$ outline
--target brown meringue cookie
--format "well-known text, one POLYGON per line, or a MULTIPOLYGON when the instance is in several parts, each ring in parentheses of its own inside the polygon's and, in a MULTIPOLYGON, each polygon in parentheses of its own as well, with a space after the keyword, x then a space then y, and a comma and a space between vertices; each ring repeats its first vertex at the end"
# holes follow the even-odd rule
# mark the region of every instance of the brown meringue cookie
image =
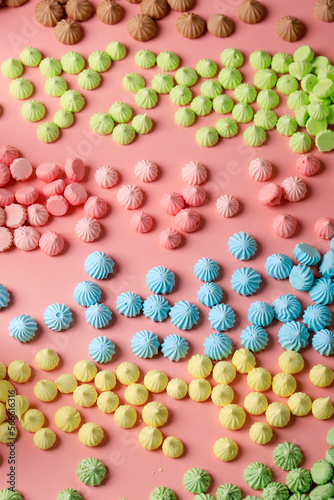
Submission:
POLYGON ((238 9, 238 15, 239 19, 245 23, 250 24, 255 24, 261 21, 263 17, 264 13, 264 8, 262 4, 256 0, 244 0, 239 4, 238 9))
POLYGON ((124 12, 123 8, 116 2, 112 0, 105 0, 99 4, 96 10, 97 16, 103 23, 111 25, 118 23, 122 17, 124 12))
POLYGON ((154 37, 156 30, 156 24, 154 20, 150 16, 142 14, 137 14, 129 19, 127 26, 128 33, 137 41, 146 41, 151 39, 154 37))
POLYGON ((334 0, 318 0, 315 5, 314 7, 314 11, 317 18, 322 21, 327 22, 333 22, 334 20, 334 0))
POLYGON ((190 39, 194 39, 201 36, 205 30, 206 26, 206 22, 201 17, 194 13, 190 12, 190 13, 186 12, 186 13, 181 14, 177 20, 176 25, 177 31, 183 36, 190 39))
POLYGON ((302 36, 304 32, 304 26, 302 22, 296 18, 292 16, 284 16, 278 20, 276 24, 276 32, 279 37, 284 40, 289 42, 293 42, 299 40, 302 36))
POLYGON ((234 28, 234 24, 232 20, 228 17, 222 14, 214 14, 208 19, 207 24, 207 28, 210 33, 215 36, 221 38, 227 37, 233 32, 234 28))
POLYGON ((12 7, 14 8, 19 7, 24 4, 27 3, 28 0, 5 0, 1 3, 8 7, 12 7))
POLYGON ((169 5, 172 10, 183 12, 187 11, 193 8, 195 4, 195 0, 167 0, 169 5))
POLYGON ((140 5, 141 13, 149 16, 155 19, 160 19, 164 17, 166 15, 168 8, 167 0, 142 0, 141 4, 140 5))
POLYGON ((57 40, 62 43, 67 45, 71 45, 77 43, 81 39, 83 32, 82 28, 79 23, 71 19, 64 19, 59 21, 55 27, 54 32, 57 40))
POLYGON ((41 25, 46 26, 55 26, 59 20, 63 18, 64 14, 63 8, 59 4, 56 0, 43 0, 36 4, 35 11, 35 18, 41 25))
POLYGON ((90 18, 92 14, 94 9, 92 4, 87 0, 68 0, 65 7, 66 12, 67 16, 76 21, 85 21, 90 18))

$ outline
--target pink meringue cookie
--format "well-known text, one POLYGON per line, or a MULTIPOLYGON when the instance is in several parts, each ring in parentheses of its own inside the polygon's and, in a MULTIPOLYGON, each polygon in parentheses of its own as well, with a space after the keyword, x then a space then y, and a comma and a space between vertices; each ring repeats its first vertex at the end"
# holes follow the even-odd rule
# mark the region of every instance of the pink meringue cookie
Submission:
POLYGON ((206 167, 202 164, 196 161, 191 161, 184 165, 181 170, 181 174, 184 181, 188 184, 193 185, 197 185, 201 184, 206 181, 207 175, 207 171, 206 167))
POLYGON ((60 179, 53 181, 43 187, 43 194, 48 197, 50 196, 59 195, 63 193, 65 188, 65 184, 64 180, 60 179))
POLYGON ((82 241, 87 242, 91 242, 95 240, 99 237, 101 231, 101 227, 99 223, 93 218, 89 217, 84 217, 77 222, 75 228, 75 232, 78 238, 82 241))
POLYGON ((5 223, 6 218, 5 211, 4 209, 0 207, 0 227, 4 225, 5 223))
POLYGON ((40 236, 39 232, 34 228, 29 226, 23 226, 14 230, 14 243, 17 248, 24 251, 30 251, 35 249, 38 245, 39 240, 40 236))
POLYGON ((216 202, 216 207, 218 212, 221 216, 229 218, 230 217, 234 216, 239 210, 239 201, 233 196, 228 194, 224 194, 219 197, 216 202))
POLYGON ((11 176, 10 171, 10 170, 6 164, 0 162, 0 187, 4 187, 9 181, 11 176))
POLYGON ((181 230, 188 233, 195 231, 198 227, 200 222, 200 216, 198 212, 191 208, 187 209, 182 209, 175 217, 175 222, 177 227, 181 230))
POLYGON ((24 158, 17 158, 11 163, 9 169, 10 167, 11 174, 14 179, 18 181, 24 181, 28 179, 32 174, 33 170, 31 165, 29 161, 24 158))
POLYGON ((13 242, 13 237, 12 233, 8 229, 4 227, 0 227, 0 252, 2 252, 10 248, 13 242))
POLYGON ((171 215, 176 215, 180 210, 184 208, 184 202, 183 198, 179 193, 173 192, 168 192, 170 193, 165 193, 162 197, 160 201, 161 208, 168 214, 171 215))
POLYGON ((49 197, 47 201, 46 202, 46 207, 48 211, 51 215, 58 216, 62 216, 66 214, 68 210, 68 203, 66 199, 61 195, 56 195, 49 197))
POLYGON ((297 220, 290 214, 285 213, 281 213, 276 216, 273 220, 272 226, 276 235, 282 238, 288 238, 292 236, 295 232, 297 225, 297 220))
POLYGON ((48 183, 53 181, 58 178, 59 172, 59 167, 55 164, 57 163, 50 162, 46 162, 38 165, 36 169, 36 176, 41 180, 48 183))
POLYGON ((311 176, 315 174, 319 171, 320 167, 320 160, 311 154, 305 154, 298 157, 296 164, 297 169, 299 173, 305 176, 311 176))
POLYGON ((187 185, 183 190, 182 192, 182 196, 187 205, 194 207, 195 207, 199 206, 203 204, 206 197, 206 192, 203 187, 196 185, 187 185))
POLYGON ((135 212, 131 218, 130 223, 132 227, 136 232, 141 233, 145 233, 149 231, 152 227, 153 225, 153 221, 152 217, 148 213, 141 211, 137 212, 135 212))
POLYGON ((95 180, 99 186, 105 189, 108 189, 112 187, 117 183, 118 179, 118 172, 113 167, 109 166, 101 166, 96 170, 95 175, 95 180))
POLYGON ((295 202, 299 201, 306 196, 307 186, 300 178, 291 176, 283 180, 282 185, 284 198, 290 201, 295 202))
POLYGON ((0 161, 9 167, 12 162, 16 159, 19 158, 19 154, 18 150, 14 147, 10 145, 3 145, 5 146, 0 146, 0 161))
POLYGON ((18 189, 15 193, 15 198, 18 203, 25 205, 30 205, 34 203, 35 203, 38 198, 39 194, 37 190, 32 186, 29 186, 18 189))
POLYGON ((266 181, 271 178, 272 172, 272 167, 271 163, 267 160, 262 158, 255 158, 250 162, 249 167, 249 173, 252 179, 256 181, 262 182, 266 181))
POLYGON ((96 219, 102 218, 106 213, 108 208, 108 206, 105 200, 97 196, 90 196, 85 203, 84 208, 84 212, 87 216, 92 217, 96 219))
POLYGON ((15 198, 13 193, 12 192, 7 190, 7 189, 0 188, 0 207, 4 207, 13 203, 15 198))
POLYGON ((9 228, 17 228, 23 225, 26 220, 27 214, 25 208, 18 204, 13 203, 13 204, 6 206, 4 210, 6 215, 6 226, 9 228))
POLYGON ((138 209, 141 205, 143 201, 143 194, 142 190, 138 187, 134 185, 123 185, 119 190, 117 194, 117 200, 121 206, 127 209, 138 209))
POLYGON ((158 166, 153 162, 149 160, 141 160, 136 164, 134 172, 137 178, 144 182, 151 182, 153 181, 157 178, 158 174, 158 166))
POLYGON ((81 184, 77 183, 71 183, 65 187, 64 194, 64 196, 70 205, 74 206, 78 206, 84 203, 87 199, 87 193, 85 189, 81 184))
POLYGON ((324 217, 319 219, 315 222, 314 229, 317 236, 323 239, 330 239, 334 237, 334 219, 329 217, 324 217))
POLYGON ((159 238, 160 243, 164 248, 169 250, 177 248, 180 244, 182 238, 180 233, 176 230, 172 228, 167 228, 160 233, 159 238))
POLYGON ((59 233, 52 231, 47 231, 40 237, 39 244, 40 249, 47 255, 52 257, 57 255, 63 250, 64 246, 64 239, 59 233))
POLYGON ((283 192, 282 187, 275 183, 270 183, 261 188, 258 194, 258 198, 259 202, 263 205, 268 206, 280 205, 283 192))
POLYGON ((49 217, 49 213, 47 209, 43 205, 39 204, 31 204, 27 209, 27 219, 30 225, 33 226, 41 226, 45 225, 49 217))
POLYGON ((78 182, 82 180, 84 178, 85 172, 85 167, 83 162, 80 158, 71 156, 66 159, 65 166, 65 173, 68 179, 74 182, 78 182))

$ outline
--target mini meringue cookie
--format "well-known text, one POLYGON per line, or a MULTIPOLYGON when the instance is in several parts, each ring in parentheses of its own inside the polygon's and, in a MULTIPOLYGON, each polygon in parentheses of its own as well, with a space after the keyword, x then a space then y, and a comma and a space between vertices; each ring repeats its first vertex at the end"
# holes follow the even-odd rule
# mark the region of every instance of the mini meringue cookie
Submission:
POLYGON ((233 196, 228 194, 224 194, 219 197, 216 202, 216 207, 219 214, 223 217, 231 217, 235 215, 239 210, 239 203, 237 199, 233 196))
POLYGON ((39 195, 38 191, 32 186, 28 186, 18 189, 15 193, 15 198, 17 202, 23 205, 30 205, 36 202, 37 199, 39 195))
POLYGON ((217 14, 211 15, 207 22, 207 29, 212 35, 220 38, 224 38, 229 36, 233 32, 234 28, 234 24, 232 20, 228 17, 222 14, 217 14))
POLYGON ((18 204, 12 203, 11 205, 7 205, 4 209, 5 214, 6 226, 9 228, 17 228, 23 225, 26 219, 27 214, 25 208, 18 204))
POLYGON ((273 183, 268 183, 270 184, 266 184, 263 188, 262 187, 258 194, 258 198, 259 202, 263 205, 268 206, 280 205, 283 192, 281 187, 277 184, 273 183))
POLYGON ((78 238, 82 241, 87 242, 91 242, 95 240, 99 237, 101 231, 101 227, 99 223, 94 218, 90 217, 84 217, 77 222, 75 228, 75 232, 78 238))
POLYGON ((291 214, 281 213, 276 216, 273 220, 273 228, 276 235, 282 238, 288 238, 292 236, 295 232, 297 225, 297 221, 291 214))
POLYGON ((68 203, 66 199, 63 196, 59 195, 54 195, 49 197, 46 203, 46 207, 50 214, 54 215, 55 216, 62 216, 66 214, 68 210, 68 203))
POLYGON ((146 41, 151 39, 154 37, 156 30, 156 24, 154 20, 150 16, 143 14, 137 14, 130 18, 128 22, 127 27, 128 32, 135 40, 140 41, 146 41))
POLYGON ((66 13, 68 17, 77 21, 85 21, 90 18, 94 10, 92 4, 87 0, 68 0, 65 7, 66 13))
POLYGON ((52 231, 46 231, 41 237, 39 241, 39 246, 44 253, 49 256, 55 256, 59 254, 63 249, 65 244, 64 239, 59 233, 52 231))
POLYGON ((314 225, 314 229, 317 236, 323 239, 329 239, 333 238, 334 234, 334 219, 333 219, 329 217, 324 217, 322 218, 317 220, 314 225))
POLYGON ((186 38, 193 39, 197 38, 201 36, 205 30, 206 24, 203 18, 196 14, 191 12, 185 12, 177 19, 176 24, 176 28, 179 33, 186 38))
POLYGON ((196 207, 202 205, 204 202, 206 197, 206 193, 203 187, 196 185, 188 185, 183 189, 182 194, 182 196, 187 205, 191 206, 192 207, 196 207))
POLYGON ((45 186, 43 188, 43 194, 47 197, 53 196, 56 195, 61 195, 64 191, 65 187, 65 183, 63 179, 58 179, 49 183, 45 186))
POLYGON ((0 189, 0 207, 4 207, 13 203, 15 198, 13 193, 11 191, 4 189, 0 189))
POLYGON ((68 156, 66 160, 65 165, 65 174, 67 178, 73 182, 79 182, 84 178, 85 174, 85 167, 83 162, 80 158, 72 156, 68 156))
POLYGON ((177 248, 180 244, 182 239, 181 234, 176 230, 172 228, 169 228, 162 231, 159 236, 159 240, 161 245, 165 248, 170 250, 173 249, 177 248))
POLYGON ((314 11, 317 18, 324 22, 333 22, 334 20, 334 6, 332 1, 330 0, 318 0, 315 5, 314 7, 314 11))
POLYGON ((95 172, 95 180, 99 186, 105 189, 108 189, 112 187, 117 183, 118 179, 118 173, 113 167, 109 166, 103 166, 98 168, 95 172))
POLYGON ((96 10, 97 16, 102 22, 106 24, 111 25, 118 23, 122 17, 124 12, 122 7, 116 2, 112 0, 105 0, 98 5, 96 10))
POLYGON ((6 218, 4 209, 0 207, 0 227, 2 227, 5 223, 6 218))
POLYGON ((306 185, 300 178, 296 177, 289 177, 282 181, 283 194, 284 198, 290 201, 296 202, 300 200, 305 197, 307 189, 306 185))
POLYGON ((142 205, 144 196, 142 190, 138 187, 134 185, 123 185, 119 190, 117 194, 117 199, 120 205, 125 208, 129 210, 138 209, 142 205))
POLYGON ((14 160, 19 158, 19 154, 18 150, 14 147, 10 145, 3 145, 5 146, 0 146, 0 162, 8 166, 9 167, 14 160))
POLYGON ((284 16, 277 21, 275 29, 278 36, 282 39, 289 42, 294 42, 298 40, 302 37, 305 28, 302 22, 293 16, 288 15, 284 16))
POLYGON ((9 168, 5 164, 0 162, 0 187, 4 187, 9 181, 11 177, 11 174, 9 168))
POLYGON ((16 158, 10 164, 10 171, 13 178, 17 181, 24 181, 28 179, 29 179, 32 174, 33 170, 31 165, 29 161, 23 158, 16 158))
POLYGON ((64 191, 64 196, 70 205, 77 206, 82 204, 86 202, 87 197, 87 193, 83 186, 81 184, 77 183, 72 183, 67 185, 64 191))
POLYGON ((168 214, 171 215, 175 215, 181 211, 179 210, 182 210, 184 206, 184 201, 182 197, 179 193, 171 192, 173 193, 165 193, 161 199, 160 201, 160 205, 163 210, 168 214))
POLYGON ((22 63, 26 66, 30 67, 34 67, 38 66, 40 62, 42 57, 40 51, 37 49, 33 47, 25 47, 20 54, 20 58, 22 63))
POLYGON ((131 218, 130 223, 132 227, 136 232, 143 233, 149 232, 153 225, 153 221, 152 216, 145 212, 135 212, 131 218))
POLYGON ((188 233, 195 231, 198 227, 200 222, 200 216, 198 212, 191 208, 187 209, 183 209, 178 212, 175 217, 175 222, 177 227, 181 230, 188 233))
POLYGON ((142 14, 146 14, 154 19, 160 19, 164 17, 166 15, 168 8, 167 0, 142 0, 140 4, 140 9, 142 14))
POLYGON ((155 180, 157 178, 158 174, 158 169, 157 165, 153 162, 149 160, 142 160, 137 163, 135 167, 134 172, 137 178, 144 182, 151 182, 155 180))
POLYGON ((11 232, 6 228, 4 227, 0 227, 0 252, 2 252, 10 248, 12 244, 13 240, 13 236, 11 232))
POLYGON ((189 10, 193 8, 195 3, 195 0, 167 0, 169 5, 172 10, 174 10, 182 12, 189 10))
POLYGON ((109 55, 113 61, 119 61, 125 58, 127 51, 126 47, 120 42, 118 41, 114 41, 110 43, 109 43, 106 49, 106 51, 109 55))
POLYGON ((38 165, 35 172, 37 177, 41 180, 48 183, 53 181, 58 178, 59 172, 59 168, 56 163, 49 162, 45 162, 38 165))
POLYGON ((272 167, 271 163, 267 160, 262 158, 256 158, 250 162, 249 169, 249 173, 252 178, 256 181, 263 182, 269 180, 272 174, 272 167))
POLYGON ((306 154, 301 156, 297 159, 296 166, 300 174, 307 176, 311 176, 317 173, 320 168, 320 160, 312 155, 310 154, 306 154))
POLYGON ((40 235, 36 229, 32 227, 27 226, 23 226, 18 228, 14 230, 14 242, 15 246, 21 250, 28 251, 34 250, 38 246, 39 238, 40 240, 40 235))
POLYGON ((181 170, 181 174, 184 181, 188 184, 193 185, 197 185, 201 184, 206 181, 207 175, 207 170, 205 166, 200 163, 196 161, 191 161, 184 165, 181 170))
POLYGON ((106 201, 101 198, 97 196, 92 196, 87 199, 87 200, 84 205, 84 212, 86 216, 92 217, 96 219, 102 218, 106 213, 108 208, 106 201))
POLYGON ((262 4, 256 0, 243 0, 238 7, 238 15, 239 19, 245 23, 250 24, 255 24, 261 21, 264 15, 264 9, 262 4))

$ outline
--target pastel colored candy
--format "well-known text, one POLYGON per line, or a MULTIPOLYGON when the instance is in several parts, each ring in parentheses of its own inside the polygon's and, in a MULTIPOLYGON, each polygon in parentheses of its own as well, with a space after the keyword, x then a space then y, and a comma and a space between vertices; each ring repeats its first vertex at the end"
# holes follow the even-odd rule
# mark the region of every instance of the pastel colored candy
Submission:
POLYGON ((86 201, 84 205, 84 212, 87 216, 92 217, 97 219, 102 217, 106 214, 108 207, 106 201, 101 198, 97 196, 90 196, 86 201))
POLYGON ((9 181, 11 177, 11 174, 9 169, 8 166, 3 163, 0 163, 0 187, 4 187, 9 181))
POLYGON ((282 238, 288 238, 294 235, 297 225, 297 221, 291 214, 281 213, 276 216, 273 220, 273 229, 276 235, 282 238))
POLYGON ((61 195, 64 191, 65 187, 65 183, 63 179, 58 179, 49 183, 43 187, 43 194, 48 197, 56 195, 61 195))
POLYGON ((41 180, 48 183, 53 181, 58 178, 59 172, 59 168, 56 163, 49 162, 45 162, 38 165, 36 169, 36 176, 41 180))
POLYGON ((68 210, 68 203, 64 196, 58 195, 54 195, 49 197, 46 203, 46 207, 50 214, 54 215, 55 216, 62 216, 66 214, 68 210))
POLYGON ((4 207, 13 203, 14 201, 14 194, 10 191, 6 189, 0 188, 0 207, 4 207))
POLYGON ((79 182, 84 178, 85 174, 85 167, 83 162, 80 158, 74 157, 71 156, 66 159, 65 168, 65 173, 68 179, 74 182, 79 182))
POLYGON ((18 189, 15 193, 15 198, 17 202, 23 205, 31 205, 35 203, 39 195, 38 191, 32 186, 29 186, 18 189))
POLYGON ((259 201, 262 205, 269 206, 279 205, 281 202, 281 200, 283 192, 281 187, 277 184, 273 183, 269 183, 262 188, 261 189, 258 194, 258 197, 259 201))
POLYGON ((95 180, 99 186, 105 189, 108 189, 112 187, 117 183, 118 179, 118 173, 113 167, 107 166, 102 166, 97 169, 95 173, 95 180))
POLYGON ((49 217, 49 213, 45 207, 44 205, 38 204, 33 204, 27 207, 27 219, 30 225, 35 226, 43 226, 47 221, 49 217))
POLYGON ((26 251, 30 251, 35 249, 38 245, 39 240, 40 236, 39 232, 34 228, 29 226, 22 226, 14 230, 14 242, 15 246, 21 250, 26 251))
POLYGON ((87 193, 85 189, 81 184, 77 183, 71 183, 66 186, 64 192, 64 196, 69 204, 75 206, 77 206, 83 204, 87 199, 87 193))
POLYGON ((75 232, 77 236, 80 240, 85 242, 89 242, 93 241, 99 237, 101 231, 101 227, 97 220, 93 218, 89 217, 84 217, 77 222, 75 228, 75 232))
POLYGON ((0 162, 1 162, 9 167, 14 160, 18 158, 19 158, 19 153, 17 149, 13 146, 9 145, 4 145, 0 146, 0 162))
POLYGON ((2 252, 10 248, 12 244, 13 241, 13 237, 12 233, 8 229, 4 227, 0 227, 0 252, 2 252))
POLYGON ((23 158, 17 158, 10 164, 10 168, 11 174, 14 179, 18 181, 24 181, 28 179, 31 175, 33 170, 31 165, 29 161, 23 158))
POLYGON ((26 219, 26 212, 25 208, 18 204, 13 203, 13 204, 6 206, 4 210, 5 214, 6 226, 9 228, 18 228, 18 227, 23 225, 26 219))

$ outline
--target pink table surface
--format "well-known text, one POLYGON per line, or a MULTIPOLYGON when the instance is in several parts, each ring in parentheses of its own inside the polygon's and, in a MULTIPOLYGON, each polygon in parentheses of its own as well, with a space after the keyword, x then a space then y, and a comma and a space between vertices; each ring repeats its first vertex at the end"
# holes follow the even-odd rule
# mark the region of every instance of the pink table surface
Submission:
MULTIPOLYGON (((105 48, 111 40, 120 40, 127 46, 128 56, 103 74, 103 86, 93 92, 82 92, 88 100, 85 109, 75 116, 75 126, 61 133, 61 139, 48 146, 36 139, 37 124, 27 124, 20 115, 21 104, 9 95, 9 81, 0 76, 0 135, 1 143, 12 143, 35 166, 44 161, 54 161, 63 166, 67 153, 81 156, 88 168, 84 184, 90 194, 100 195, 110 203, 110 212, 101 222, 103 227, 102 237, 90 244, 83 244, 74 234, 75 222, 84 215, 82 208, 72 208, 65 217, 52 219, 41 231, 57 230, 66 238, 66 248, 62 255, 51 259, 38 250, 26 254, 14 248, 0 255, 0 280, 11 292, 11 304, 0 312, 1 337, 0 360, 7 364, 18 358, 32 364, 33 374, 28 384, 16 385, 19 393, 27 396, 32 407, 40 408, 46 416, 46 424, 57 433, 58 439, 54 449, 44 452, 34 446, 33 437, 18 425, 19 437, 17 444, 17 488, 27 500, 52 500, 63 487, 77 488, 85 499, 104 500, 147 500, 154 487, 162 485, 172 487, 179 499, 189 500, 194 497, 182 487, 182 476, 189 467, 203 467, 212 475, 211 494, 223 482, 233 482, 241 487, 244 495, 253 494, 242 478, 243 469, 251 462, 262 461, 272 467, 274 479, 284 482, 286 474, 273 464, 272 451, 277 444, 286 440, 296 442, 304 452, 303 466, 309 467, 326 453, 325 435, 334 421, 318 421, 312 415, 302 418, 292 417, 288 426, 275 431, 273 441, 267 446, 254 445, 247 436, 251 424, 265 417, 248 417, 241 431, 227 431, 218 422, 219 409, 211 401, 197 403, 190 400, 174 401, 164 393, 151 397, 166 404, 171 414, 167 424, 162 428, 163 436, 176 435, 184 441, 185 455, 177 460, 168 459, 161 451, 149 452, 142 450, 136 437, 143 424, 139 423, 130 431, 117 428, 111 415, 102 414, 96 407, 81 410, 83 422, 94 421, 103 427, 106 435, 102 445, 96 448, 85 448, 78 440, 77 432, 66 435, 56 428, 52 417, 60 406, 74 404, 71 395, 60 395, 50 404, 40 403, 33 394, 33 386, 41 378, 56 379, 61 373, 70 372, 75 362, 88 357, 88 343, 99 334, 109 336, 116 344, 116 356, 105 367, 114 370, 122 360, 137 362, 143 376, 149 369, 160 368, 171 377, 180 377, 190 382, 187 365, 190 355, 204 352, 203 341, 212 332, 207 318, 208 310, 198 302, 197 293, 200 283, 193 274, 193 265, 203 256, 216 259, 221 267, 218 283, 223 287, 225 302, 232 306, 237 316, 236 326, 228 332, 235 348, 240 347, 240 332, 248 324, 247 311, 254 300, 272 301, 283 293, 295 293, 305 307, 311 303, 308 294, 293 291, 288 282, 271 280, 265 273, 265 257, 277 251, 291 256, 296 243, 304 241, 314 245, 324 254, 330 243, 315 237, 312 224, 320 217, 333 215, 333 154, 316 154, 321 159, 322 169, 315 177, 306 179, 309 195, 299 203, 284 203, 282 207, 266 208, 259 206, 257 194, 262 184, 252 181, 248 175, 248 165, 251 159, 261 156, 271 161, 274 167, 273 181, 279 183, 288 176, 297 174, 295 163, 298 156, 288 148, 288 139, 274 131, 269 132, 266 144, 259 149, 250 149, 243 141, 241 134, 210 149, 201 148, 195 141, 196 130, 203 125, 214 125, 219 116, 211 114, 199 120, 189 129, 178 128, 174 123, 175 107, 167 96, 160 96, 158 107, 148 112, 155 124, 154 132, 126 147, 115 144, 111 138, 94 135, 89 129, 89 118, 95 112, 106 111, 113 102, 124 99, 139 113, 133 97, 122 88, 122 76, 133 71, 143 74, 148 86, 157 69, 141 70, 135 65, 134 56, 139 49, 172 50, 180 54, 182 65, 194 66, 201 57, 211 57, 219 64, 221 51, 227 47, 238 47, 248 57, 253 50, 264 49, 273 54, 279 51, 293 52, 299 46, 307 44, 334 61, 334 48, 329 42, 333 34, 333 25, 319 22, 313 15, 313 0, 282 0, 278 2, 263 1, 268 10, 265 20, 258 25, 245 25, 238 21, 236 14, 237 0, 198 1, 195 11, 206 19, 214 12, 224 12, 236 21, 236 32, 226 40, 216 39, 207 34, 194 42, 181 38, 174 27, 179 13, 171 12, 159 24, 159 36, 144 44, 133 41, 126 32, 126 19, 138 12, 139 7, 120 1, 126 12, 125 20, 112 27, 104 26, 95 17, 84 24, 85 38, 72 48, 87 58, 92 51, 105 48), (145 284, 146 272, 156 264, 172 268, 177 278, 176 286, 168 298, 171 304, 182 299, 195 303, 200 311, 200 320, 195 329, 183 333, 190 345, 188 357, 179 363, 170 362, 161 355, 151 360, 140 360, 131 353, 130 339, 137 330, 152 329, 161 339, 172 333, 181 333, 169 321, 154 323, 142 316, 129 320, 116 312, 115 299, 123 291, 135 291, 145 299, 150 293, 145 284), (199 210, 202 220, 199 231, 184 237, 184 244, 175 251, 166 251, 160 246, 158 238, 162 229, 174 226, 173 217, 165 215, 158 205, 163 192, 180 191, 185 187, 180 174, 181 167, 190 160, 204 162, 210 175, 205 187, 208 194, 207 201, 199 210), (73 300, 73 291, 77 283, 89 278, 84 269, 84 260, 95 249, 109 253, 117 264, 112 278, 100 283, 103 293, 102 299, 115 313, 110 326, 99 332, 85 323, 84 310, 73 300), (261 273, 263 280, 259 292, 251 297, 238 296, 231 288, 230 277, 233 271, 242 265, 228 251, 228 238, 237 231, 246 231, 256 238, 259 247, 256 255, 247 264, 261 273), (129 224, 131 213, 118 206, 116 196, 118 188, 123 183, 141 185, 145 194, 143 209, 153 215, 155 222, 151 232, 144 235, 133 233, 129 224), (108 466, 109 478, 103 485, 94 489, 81 484, 75 474, 77 463, 87 456, 99 457, 108 466), (75 320, 67 332, 55 333, 44 327, 43 310, 54 301, 70 306, 75 320), (279 40, 274 31, 275 20, 287 14, 299 17, 308 28, 302 41, 292 44, 279 40), (39 323, 38 334, 29 344, 20 344, 8 336, 8 324, 17 314, 29 314, 39 323), (271 228, 272 218, 282 211, 291 213, 300 221, 296 235, 288 240, 278 239, 271 228), (223 435, 235 439, 240 448, 238 459, 230 463, 221 463, 213 456, 213 443, 223 435), (34 355, 40 348, 54 348, 61 356, 61 364, 54 372, 44 373, 35 366, 34 355), (241 212, 231 219, 222 219, 215 210, 215 201, 223 192, 237 196, 241 203, 241 212), (119 185, 107 191, 100 188, 94 181, 94 170, 105 163, 114 166, 120 173, 119 185), (157 182, 145 185, 134 177, 134 165, 143 158, 155 161, 161 168, 157 182)), ((69 48, 55 41, 52 30, 37 25, 33 20, 34 0, 19 9, 0 10, 1 61, 8 57, 18 57, 21 50, 29 45, 39 48, 45 56, 61 57, 69 48)), ((331 395, 334 388, 318 389, 308 379, 308 369, 316 363, 326 363, 334 369, 333 358, 327 359, 308 348, 303 351, 306 367, 297 377, 298 388, 314 398, 331 395)), ((256 356, 258 365, 270 369, 273 374, 279 371, 277 360, 282 351, 277 341, 279 322, 274 322, 267 328, 270 338, 269 347, 256 356)), ((44 94, 43 79, 37 69, 26 69, 24 75, 35 84, 34 97, 46 104, 48 121, 59 107, 59 101, 44 94)), ((232 386, 235 393, 235 403, 241 404, 249 389, 244 376, 238 375, 232 386)), ((5 475, 8 471, 7 449, 0 445, 0 488, 5 486, 5 475)), ((247 61, 241 69, 246 81, 251 82, 254 72, 247 61)), ((76 76, 64 75, 70 87, 79 89, 76 76)), ((276 111, 281 115, 289 111, 284 98, 276 111)), ((269 401, 287 401, 267 392, 269 401)), ((123 386, 115 389, 124 404, 123 386)), ((201 78, 193 90, 198 95, 201 78)), ((43 184, 35 178, 33 184, 41 188, 43 184)))

